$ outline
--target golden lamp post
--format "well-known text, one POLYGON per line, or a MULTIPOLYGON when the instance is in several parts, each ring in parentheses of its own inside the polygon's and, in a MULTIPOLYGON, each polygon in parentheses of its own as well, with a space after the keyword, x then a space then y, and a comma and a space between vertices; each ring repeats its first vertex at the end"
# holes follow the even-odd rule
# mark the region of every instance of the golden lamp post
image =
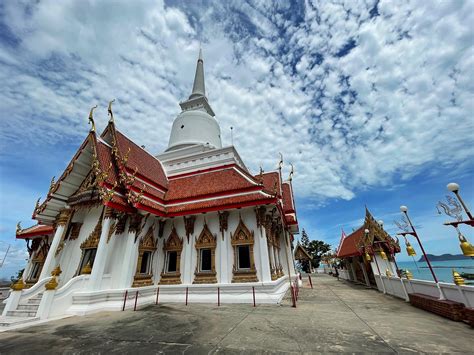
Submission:
POLYGON ((456 183, 450 183, 446 186, 449 191, 453 192, 457 199, 446 195, 447 203, 442 202, 438 202, 437 207, 438 213, 440 213, 440 207, 446 215, 456 219, 456 221, 448 222, 444 223, 444 225, 453 226, 457 231, 461 249, 464 255, 468 257, 474 257, 474 248, 460 231, 459 226, 461 224, 470 225, 468 226, 474 227, 474 217, 465 203, 459 194, 460 186, 456 183), (469 219, 464 219, 463 215, 463 210, 466 214, 469 219))

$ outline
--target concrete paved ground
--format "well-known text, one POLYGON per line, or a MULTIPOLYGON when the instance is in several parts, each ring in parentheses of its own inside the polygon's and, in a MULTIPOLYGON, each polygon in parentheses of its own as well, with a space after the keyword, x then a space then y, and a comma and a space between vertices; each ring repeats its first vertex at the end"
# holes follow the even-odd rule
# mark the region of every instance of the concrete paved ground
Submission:
POLYGON ((184 352, 193 354, 219 352, 233 353, 252 352, 458 352, 468 353, 473 351, 474 332, 468 325, 451 321, 415 308, 401 300, 392 298, 370 289, 340 281, 326 275, 313 275, 314 290, 307 288, 301 290, 297 309, 292 308, 288 298, 279 306, 226 305, 219 307, 215 305, 168 305, 150 306, 135 312, 105 312, 83 317, 73 317, 15 331, 0 333, 0 353, 72 352, 77 353, 132 353, 184 352))

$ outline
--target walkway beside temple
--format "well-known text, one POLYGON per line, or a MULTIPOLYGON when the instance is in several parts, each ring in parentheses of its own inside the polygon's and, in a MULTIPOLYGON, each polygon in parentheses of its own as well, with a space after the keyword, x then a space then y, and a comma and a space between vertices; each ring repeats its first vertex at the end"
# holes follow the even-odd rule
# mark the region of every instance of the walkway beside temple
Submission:
POLYGON ((150 306, 136 312, 104 312, 84 317, 73 317, 15 331, 0 333, 0 353, 45 351, 54 352, 72 351, 77 352, 107 352, 113 350, 121 352, 162 351, 185 351, 189 353, 223 351, 339 352, 471 352, 473 331, 468 325, 451 321, 413 307, 403 301, 360 286, 337 280, 329 275, 314 275, 313 279, 314 289, 302 288, 297 309, 292 308, 287 297, 281 306, 251 305, 226 305, 219 307, 215 305, 168 305, 150 306))

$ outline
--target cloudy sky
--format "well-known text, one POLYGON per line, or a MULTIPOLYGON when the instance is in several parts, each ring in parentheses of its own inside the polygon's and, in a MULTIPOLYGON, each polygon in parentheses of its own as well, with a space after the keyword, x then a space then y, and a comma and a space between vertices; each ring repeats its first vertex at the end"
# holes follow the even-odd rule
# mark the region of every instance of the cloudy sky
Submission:
MULTIPOLYGON (((275 169, 281 151, 286 163, 293 162, 296 171, 294 181, 300 225, 314 239, 323 239, 336 246, 343 227, 347 234, 362 223, 365 204, 394 234, 393 220, 399 218, 399 206, 406 203, 430 253, 459 253, 455 231, 441 225, 448 218, 437 214, 434 204, 446 194, 446 184, 453 180, 461 184, 463 197, 474 209, 474 77, 474 49, 473 43, 474 1, 305 1, 272 3, 264 1, 27 1, 7 0, 0 3, 0 165, 0 262, 9 243, 13 247, 0 276, 8 276, 21 266, 25 256, 24 242, 14 242, 15 224, 20 219, 24 227, 33 223, 30 219, 36 199, 46 195, 51 177, 60 175, 88 131, 87 119, 89 108, 97 103, 96 120, 99 130, 106 126, 106 102, 115 97, 114 111, 118 128, 154 154, 163 151, 167 145, 172 121, 179 112, 178 102, 189 96, 200 41, 203 47, 208 97, 220 123, 225 145, 230 145, 230 126, 234 127, 234 144, 251 170, 256 173, 261 164, 265 170, 275 169)), ((473 240, 473 233, 465 228, 465 234, 473 240)))

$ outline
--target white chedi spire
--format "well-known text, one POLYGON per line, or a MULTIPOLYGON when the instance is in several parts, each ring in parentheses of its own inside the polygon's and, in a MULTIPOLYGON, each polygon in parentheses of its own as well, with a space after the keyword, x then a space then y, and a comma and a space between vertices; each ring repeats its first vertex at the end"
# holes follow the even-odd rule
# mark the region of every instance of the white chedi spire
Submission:
POLYGON ((167 151, 178 149, 194 145, 205 145, 210 148, 221 148, 222 146, 220 135, 220 128, 216 119, 214 118, 215 114, 210 105, 205 94, 204 65, 201 48, 198 57, 192 92, 188 99, 180 104, 182 111, 178 116, 173 123, 168 147, 167 151))
POLYGON ((202 50, 200 47, 199 54, 196 69, 193 87, 192 93, 188 99, 192 99, 201 96, 206 96, 205 91, 204 71, 202 55, 202 50))

